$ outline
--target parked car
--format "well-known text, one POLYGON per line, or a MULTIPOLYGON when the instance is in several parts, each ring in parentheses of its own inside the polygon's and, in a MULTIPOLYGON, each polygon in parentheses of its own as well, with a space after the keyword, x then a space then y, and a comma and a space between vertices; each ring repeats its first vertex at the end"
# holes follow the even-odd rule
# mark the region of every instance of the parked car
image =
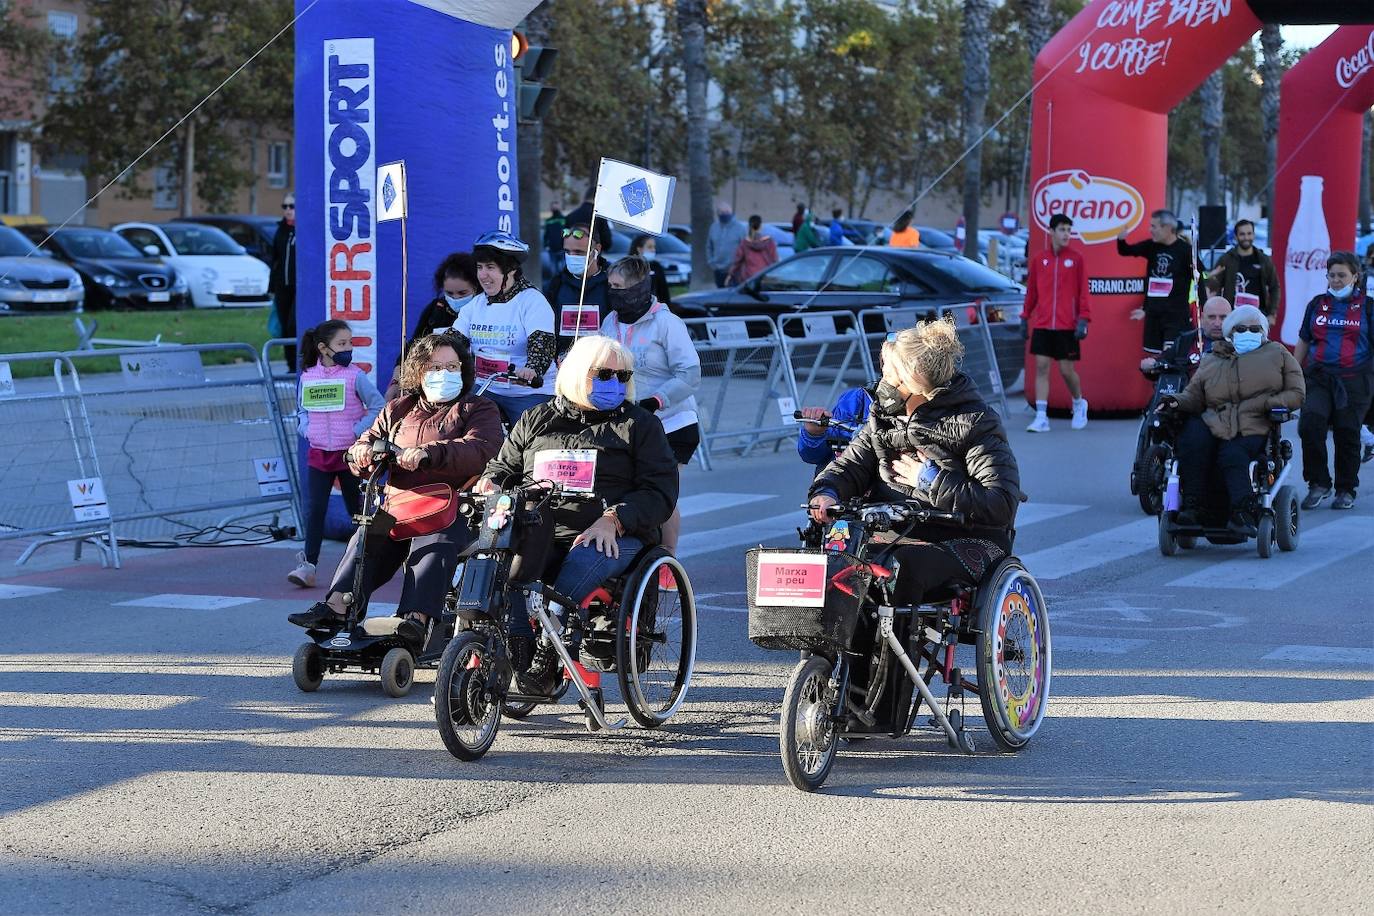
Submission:
POLYGON ((179 218, 176 222, 189 222, 213 226, 223 231, 254 257, 271 267, 273 255, 273 244, 280 220, 276 217, 250 214, 230 215, 204 215, 179 218))
POLYGON ((667 226, 667 232, 685 244, 690 246, 692 241, 692 230, 690 224, 672 223, 667 226))
POLYGON ((75 270, 54 260, 51 255, 41 251, 25 236, 9 226, 0 226, 0 314, 26 312, 82 311, 85 296, 83 283, 75 270))
POLYGON ((790 222, 771 222, 763 224, 762 231, 774 239, 778 250, 779 262, 794 255, 795 235, 792 230, 790 222))
POLYGON ((160 225, 145 223, 125 223, 112 227, 114 231, 148 256, 160 257, 188 280, 194 305, 198 308, 261 307, 272 304, 268 288, 270 271, 267 265, 246 253, 245 249, 222 231, 210 225, 173 222, 160 225))
MULTIPOLYGON (((971 327, 982 321, 980 305, 988 306, 986 313, 1004 385, 1011 387, 1024 367, 1024 346, 1018 328, 1025 288, 999 273, 960 255, 924 248, 915 249, 878 247, 861 250, 826 246, 791 256, 736 287, 690 293, 679 297, 683 307, 701 306, 711 318, 737 315, 764 315, 775 318, 802 313, 914 307, 932 319, 942 313, 952 314, 960 327, 971 327)), ((870 321, 865 323, 865 333, 876 333, 886 329, 870 321)))
POLYGON ((887 224, 865 219, 841 219, 841 226, 846 238, 856 245, 879 245, 885 243, 886 233, 889 228, 887 224))
POLYGON ((25 237, 70 266, 80 275, 84 288, 86 309, 180 309, 192 305, 187 282, 175 269, 155 258, 146 257, 119 235, 109 230, 90 227, 68 227, 56 230, 46 225, 26 225, 17 228, 25 237))

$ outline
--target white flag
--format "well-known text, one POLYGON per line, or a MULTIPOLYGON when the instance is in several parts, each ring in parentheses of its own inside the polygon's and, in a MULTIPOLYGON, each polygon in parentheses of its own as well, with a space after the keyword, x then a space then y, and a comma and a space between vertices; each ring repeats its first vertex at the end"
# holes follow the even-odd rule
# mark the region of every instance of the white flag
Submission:
POLYGON ((596 215, 623 226, 654 235, 665 233, 669 221, 675 184, 675 177, 655 173, 630 164, 603 158, 600 163, 594 204, 596 215))
POLYGON ((381 205, 377 215, 377 222, 406 218, 407 214, 405 171, 404 160, 381 165, 378 169, 376 186, 381 205))

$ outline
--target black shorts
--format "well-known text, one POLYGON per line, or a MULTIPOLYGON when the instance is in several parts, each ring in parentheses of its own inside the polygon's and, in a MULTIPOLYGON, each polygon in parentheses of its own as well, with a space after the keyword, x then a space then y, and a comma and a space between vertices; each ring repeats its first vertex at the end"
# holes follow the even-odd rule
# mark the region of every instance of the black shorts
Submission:
POLYGON ((699 425, 694 423, 686 427, 667 433, 667 438, 677 462, 681 465, 689 464, 701 440, 699 425))
POLYGON ((1149 353, 1160 353, 1167 344, 1175 340, 1193 326, 1190 312, 1185 308, 1183 312, 1178 311, 1152 310, 1147 308, 1145 312, 1142 348, 1149 353))
POLYGON ((1073 330, 1034 329, 1031 334, 1030 351, 1033 355, 1049 357, 1055 360, 1077 361, 1081 358, 1080 343, 1073 330))

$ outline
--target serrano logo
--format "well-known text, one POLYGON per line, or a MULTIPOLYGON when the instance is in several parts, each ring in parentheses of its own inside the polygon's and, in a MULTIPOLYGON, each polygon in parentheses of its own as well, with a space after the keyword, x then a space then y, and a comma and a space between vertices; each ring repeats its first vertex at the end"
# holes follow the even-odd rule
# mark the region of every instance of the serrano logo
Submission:
POLYGON ((1133 230, 1142 220, 1144 213, 1143 197, 1133 186, 1115 179, 1091 175, 1082 170, 1062 170, 1045 175, 1037 183, 1033 191, 1032 210, 1035 222, 1048 233, 1050 217, 1056 213, 1064 213, 1074 221, 1074 231, 1085 244, 1095 244, 1113 240, 1119 232, 1133 230))
POLYGON ((1365 46, 1358 50, 1348 58, 1344 57, 1337 60, 1335 73, 1336 79, 1340 87, 1348 89, 1353 86, 1356 81, 1374 66, 1374 30, 1372 30, 1365 46))

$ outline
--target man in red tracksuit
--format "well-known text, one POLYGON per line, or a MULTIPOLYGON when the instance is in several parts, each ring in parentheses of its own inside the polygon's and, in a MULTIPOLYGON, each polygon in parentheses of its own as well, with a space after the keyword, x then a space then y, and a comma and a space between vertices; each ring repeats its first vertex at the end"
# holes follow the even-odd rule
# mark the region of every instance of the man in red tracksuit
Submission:
POLYGON ((1030 350, 1036 359, 1036 416, 1026 430, 1033 432, 1048 432, 1051 428, 1046 414, 1051 363, 1057 361, 1063 379, 1073 399, 1071 429, 1086 427, 1088 407, 1074 363, 1080 359, 1080 342, 1087 334, 1089 321, 1088 280, 1083 252, 1071 243, 1073 221, 1064 213, 1055 213, 1049 220, 1051 247, 1029 261, 1026 294, 1020 325, 1022 338, 1030 337, 1030 350))

